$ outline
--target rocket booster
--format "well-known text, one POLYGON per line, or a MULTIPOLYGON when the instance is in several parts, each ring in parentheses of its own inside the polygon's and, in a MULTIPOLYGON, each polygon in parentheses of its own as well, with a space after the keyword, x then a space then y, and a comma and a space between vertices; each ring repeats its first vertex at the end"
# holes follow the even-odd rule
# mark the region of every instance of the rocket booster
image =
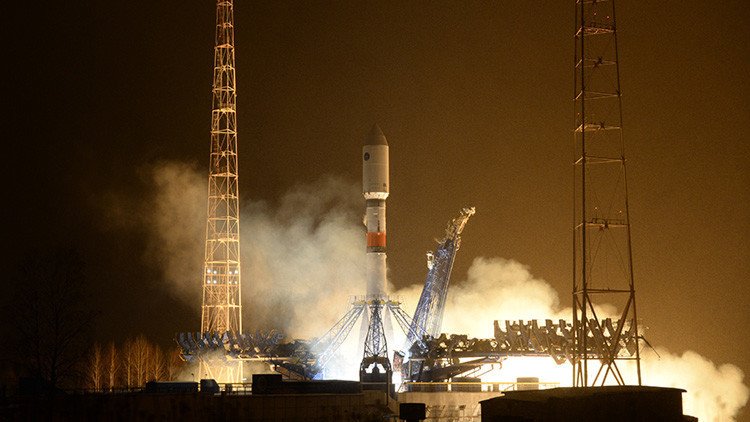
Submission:
POLYGON ((363 150, 363 194, 366 201, 365 223, 367 230, 367 296, 385 296, 387 279, 386 270, 386 202, 389 192, 389 154, 387 140, 378 126, 374 125, 370 133, 365 139, 363 150))

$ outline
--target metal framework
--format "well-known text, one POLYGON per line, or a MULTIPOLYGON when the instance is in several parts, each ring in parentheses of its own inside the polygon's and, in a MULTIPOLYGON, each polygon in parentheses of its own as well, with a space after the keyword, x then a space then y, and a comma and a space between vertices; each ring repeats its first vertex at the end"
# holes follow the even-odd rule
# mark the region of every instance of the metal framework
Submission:
MULTIPOLYGON (((504 359, 515 356, 550 357, 559 365, 576 359, 576 349, 572 324, 563 320, 555 322, 549 319, 544 321, 533 320, 529 321, 518 320, 494 321, 494 337, 486 339, 470 338, 466 335, 450 335, 442 334, 438 337, 428 337, 414 343, 410 350, 410 358, 403 373, 407 374, 406 380, 413 382, 438 382, 461 376, 474 375, 487 365, 501 364, 504 359)), ((638 353, 638 344, 635 326, 620 327, 617 322, 608 317, 598 322, 590 321, 587 346, 587 353, 591 356, 605 356, 613 352, 619 356, 635 357, 638 353)))
POLYGON ((386 301, 374 300, 370 306, 370 321, 364 345, 364 354, 360 369, 360 374, 378 372, 377 366, 382 366, 386 373, 391 371, 391 366, 387 351, 387 342, 384 329, 382 316, 384 306, 386 301), (369 368, 370 372, 366 372, 369 368))
POLYGON ((184 332, 178 333, 175 339, 181 349, 181 354, 186 360, 191 361, 209 352, 223 351, 228 359, 256 359, 267 360, 278 353, 277 348, 284 336, 276 331, 272 330, 268 332, 258 331, 254 334, 250 333, 236 334, 229 331, 220 334, 207 332, 200 333, 184 332))
POLYGON ((573 329, 575 340, 573 359, 573 382, 575 386, 602 385, 609 382, 623 384, 627 382, 618 363, 623 360, 633 360, 638 384, 641 385, 640 358, 639 349, 626 178, 626 164, 622 131, 621 95, 614 0, 575 0, 574 111, 574 142, 575 146, 574 179, 573 312, 573 329), (618 313, 616 322, 610 327, 605 324, 606 319, 596 302, 615 304, 618 313), (620 353, 625 331, 635 342, 634 355, 620 353), (599 348, 591 347, 602 339, 595 338, 595 334, 607 331, 611 328, 615 329, 599 348), (589 371, 589 362, 593 358, 601 363, 596 371, 589 371))
POLYGON ((201 328, 201 332, 242 332, 241 304, 240 249, 236 115, 235 64, 233 14, 232 0, 217 0, 213 80, 213 101, 211 127, 211 142, 208 187, 207 216, 201 328))
POLYGON ((462 230, 470 217, 475 213, 475 207, 463 208, 459 216, 451 220, 445 232, 445 237, 441 240, 435 252, 428 252, 428 272, 423 290, 416 308, 411 326, 408 331, 407 346, 411 345, 426 335, 436 337, 440 334, 449 284, 456 253, 460 246, 462 230))
MULTIPOLYGON (((237 135, 236 128, 236 87, 233 6, 232 0, 217 0, 213 76, 210 161, 209 167, 205 253, 205 262, 203 274, 203 294, 201 324, 201 332, 208 335, 230 333, 238 334, 242 332, 239 216, 237 135)), ((242 361, 225 362, 227 355, 219 363, 201 358, 200 375, 237 383, 242 380, 242 361)))
POLYGON ((341 345, 348 337, 356 323, 361 318, 366 329, 363 333, 364 347, 363 359, 361 368, 371 368, 371 363, 378 363, 390 372, 391 366, 387 356, 387 342, 383 323, 389 313, 408 337, 412 320, 402 308, 401 301, 384 296, 380 297, 358 296, 352 298, 349 310, 323 335, 308 345, 303 343, 296 345, 294 349, 294 354, 299 362, 299 369, 304 377, 314 379, 320 379, 325 377, 326 369, 341 345))
POLYGON ((350 309, 333 327, 310 346, 310 350, 315 357, 315 363, 307 374, 312 378, 323 375, 323 371, 335 353, 350 333, 356 322, 359 319, 366 307, 366 303, 364 300, 355 298, 350 309))

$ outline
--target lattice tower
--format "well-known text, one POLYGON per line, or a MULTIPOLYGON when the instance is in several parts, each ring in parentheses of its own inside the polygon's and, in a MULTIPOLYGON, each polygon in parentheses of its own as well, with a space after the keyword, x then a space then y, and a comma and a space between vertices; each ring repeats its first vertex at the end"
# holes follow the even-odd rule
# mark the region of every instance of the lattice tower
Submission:
POLYGON ((621 97, 617 37, 614 0, 576 0, 574 78, 574 140, 575 146, 574 235, 573 326, 575 334, 575 351, 573 361, 573 377, 575 386, 601 385, 609 383, 625 384, 636 380, 641 385, 640 358, 638 347, 638 334, 626 176, 626 165, 622 127, 621 97), (619 353, 624 347, 624 333, 634 334, 636 341, 636 356, 619 353), (609 316, 615 321, 613 336, 605 339, 600 334, 609 331, 603 322, 609 316), (605 315, 597 303, 613 304, 618 311, 615 315, 605 315), (626 379, 623 374, 626 367, 634 369, 636 377, 626 379), (624 359, 635 361, 622 365, 624 359))
POLYGON ((364 343, 364 353, 360 368, 360 378, 362 381, 362 376, 368 372, 366 371, 375 365, 381 365, 386 372, 390 372, 392 369, 387 350, 387 341, 383 324, 382 311, 386 301, 377 299, 370 302, 369 306, 371 314, 368 329, 364 343))
POLYGON ((241 303, 240 242, 238 190, 238 163, 236 121, 236 92, 233 6, 232 0, 218 0, 216 8, 216 28, 214 58, 210 161, 208 184, 207 218, 205 252, 205 263, 203 275, 203 297, 201 327, 202 332, 242 332, 241 303))

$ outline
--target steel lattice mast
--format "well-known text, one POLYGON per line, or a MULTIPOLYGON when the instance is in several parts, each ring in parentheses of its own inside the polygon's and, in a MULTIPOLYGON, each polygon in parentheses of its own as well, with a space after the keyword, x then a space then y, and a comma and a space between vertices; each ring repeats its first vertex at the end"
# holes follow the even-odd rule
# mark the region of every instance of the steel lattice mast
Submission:
POLYGON ((236 114, 236 93, 233 4, 232 0, 218 0, 216 10, 216 28, 214 56, 210 162, 208 184, 207 218, 205 252, 205 263, 203 275, 203 295, 201 331, 222 333, 227 331, 242 333, 241 302, 240 251, 236 114))
POLYGON ((621 97, 614 0, 576 0, 574 79, 574 132, 575 154, 574 235, 573 328, 575 339, 575 350, 573 356, 573 377, 575 386, 601 385, 608 383, 624 384, 628 382, 623 375, 624 365, 617 365, 624 360, 631 360, 640 386, 641 380, 638 336, 626 178, 626 164, 622 131, 621 97), (615 305, 617 312, 615 325, 605 323, 607 315, 602 315, 602 310, 594 305, 594 296, 598 302, 615 305), (635 338, 635 356, 620 353, 624 345, 635 338), (600 365, 590 365, 589 360, 597 360, 600 365))

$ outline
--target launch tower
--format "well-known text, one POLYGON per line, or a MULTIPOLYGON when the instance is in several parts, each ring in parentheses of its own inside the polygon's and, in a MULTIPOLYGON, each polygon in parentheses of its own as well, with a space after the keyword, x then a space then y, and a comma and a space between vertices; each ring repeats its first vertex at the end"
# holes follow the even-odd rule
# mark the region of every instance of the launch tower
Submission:
MULTIPOLYGON (((216 28, 214 53, 210 159, 208 183, 207 215, 201 325, 201 333, 242 333, 240 254, 237 133, 236 128, 236 92, 233 6, 233 0, 217 0, 216 11, 216 28)), ((241 364, 237 364, 239 371, 234 377, 241 380, 241 364)))
POLYGON ((608 383, 626 384, 636 379, 626 380, 623 374, 626 365, 617 364, 630 359, 639 385, 641 384, 638 325, 636 309, 626 177, 626 164, 622 131, 622 119, 615 0, 575 0, 574 114, 575 174, 574 204, 573 303, 573 330, 574 334, 573 377, 575 386, 601 385, 608 383), (616 305, 617 315, 603 315, 603 310, 595 306, 595 300, 616 305), (621 352, 635 340, 634 355, 621 352))

